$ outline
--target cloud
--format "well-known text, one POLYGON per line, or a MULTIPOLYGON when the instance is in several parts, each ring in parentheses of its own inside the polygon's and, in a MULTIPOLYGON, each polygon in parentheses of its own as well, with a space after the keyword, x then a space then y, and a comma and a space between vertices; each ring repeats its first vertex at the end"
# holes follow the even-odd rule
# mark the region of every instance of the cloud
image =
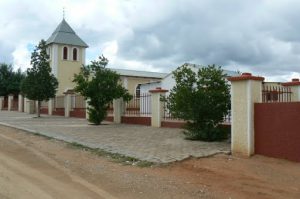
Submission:
POLYGON ((203 65, 214 64, 220 65, 227 69, 245 71, 268 77, 273 80, 281 80, 300 75, 300 35, 298 29, 300 22, 300 2, 295 0, 246 0, 242 1, 238 0, 166 0, 162 1, 156 0, 151 1, 143 0, 89 0, 85 1, 75 0, 51 1, 29 0, 25 2, 14 0, 1 0, 0 5, 0 62, 15 63, 13 65, 28 66, 28 49, 26 52, 26 44, 37 44, 40 39, 49 37, 62 18, 62 8, 66 7, 66 19, 81 38, 89 44, 87 51, 87 62, 94 59, 103 53, 110 61, 110 67, 126 68, 168 72, 185 62, 190 62, 203 65))
POLYGON ((31 54, 30 49, 31 51, 31 47, 28 50, 28 46, 30 46, 30 45, 23 44, 19 44, 15 49, 12 54, 13 58, 13 61, 14 65, 20 68, 24 71, 29 67, 30 67, 30 62, 31 54))

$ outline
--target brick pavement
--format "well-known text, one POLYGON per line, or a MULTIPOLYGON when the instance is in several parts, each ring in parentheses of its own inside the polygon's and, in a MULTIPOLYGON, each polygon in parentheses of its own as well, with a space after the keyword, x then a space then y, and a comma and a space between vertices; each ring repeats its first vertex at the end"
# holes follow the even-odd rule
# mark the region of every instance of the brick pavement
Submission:
POLYGON ((24 129, 31 132, 35 132, 69 142, 76 142, 89 147, 102 149, 109 152, 122 154, 144 160, 160 163, 166 163, 183 160, 191 156, 194 157, 204 157, 213 155, 219 153, 228 153, 230 150, 230 144, 226 142, 205 142, 184 140, 184 135, 181 133, 182 129, 158 128, 136 125, 121 124, 105 123, 105 125, 96 126, 94 125, 89 125, 85 119, 72 118, 68 118, 57 116, 52 116, 44 115, 40 118, 32 118, 35 116, 30 114, 16 112, 0 111, 0 124, 5 125, 9 125, 20 129, 24 129))

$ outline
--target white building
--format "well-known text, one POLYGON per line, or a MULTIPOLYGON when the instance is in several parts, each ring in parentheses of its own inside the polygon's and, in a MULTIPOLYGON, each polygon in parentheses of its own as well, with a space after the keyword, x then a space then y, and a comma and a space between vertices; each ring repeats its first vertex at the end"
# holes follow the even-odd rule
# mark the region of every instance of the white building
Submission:
MULTIPOLYGON (((173 74, 172 72, 168 74, 161 80, 147 83, 145 83, 140 85, 140 92, 143 93, 148 93, 150 89, 151 90, 155 89, 158 87, 165 89, 170 91, 176 84, 175 80, 173 76, 173 74)), ((193 70, 195 72, 197 72, 200 68, 204 67, 202 66, 194 64, 186 63, 182 66, 186 66, 193 70)), ((225 73, 227 77, 236 76, 240 75, 239 74, 239 73, 234 71, 224 70, 224 74, 225 73)), ((167 94, 168 96, 168 93, 167 94)))

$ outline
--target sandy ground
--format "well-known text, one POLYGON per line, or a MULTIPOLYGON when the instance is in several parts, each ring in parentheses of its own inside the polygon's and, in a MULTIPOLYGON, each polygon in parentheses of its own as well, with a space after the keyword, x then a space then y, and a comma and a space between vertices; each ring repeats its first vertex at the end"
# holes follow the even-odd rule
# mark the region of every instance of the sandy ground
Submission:
POLYGON ((255 156, 249 159, 245 158, 239 158, 226 155, 218 155, 210 158, 192 159, 165 166, 141 168, 134 166, 123 165, 112 161, 106 157, 100 157, 87 151, 71 148, 66 143, 55 140, 51 140, 7 127, 0 126, 0 198, 103 198, 184 198, 300 198, 300 164, 287 161, 259 156, 255 156))

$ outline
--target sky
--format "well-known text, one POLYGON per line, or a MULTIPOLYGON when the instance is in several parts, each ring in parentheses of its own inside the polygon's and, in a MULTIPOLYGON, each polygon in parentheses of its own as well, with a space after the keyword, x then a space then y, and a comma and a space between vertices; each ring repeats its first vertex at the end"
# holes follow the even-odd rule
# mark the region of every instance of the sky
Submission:
POLYGON ((86 63, 96 59, 102 54, 109 59, 109 67, 116 68, 162 72, 170 72, 185 63, 204 65, 215 64, 229 70, 247 72, 266 77, 266 81, 288 81, 292 78, 300 78, 300 0, 0 0, 0 62, 8 63, 23 70, 30 66, 30 54, 41 39, 48 39, 63 17, 63 8, 65 8, 65 19, 74 30, 89 46, 86 52, 86 63))

